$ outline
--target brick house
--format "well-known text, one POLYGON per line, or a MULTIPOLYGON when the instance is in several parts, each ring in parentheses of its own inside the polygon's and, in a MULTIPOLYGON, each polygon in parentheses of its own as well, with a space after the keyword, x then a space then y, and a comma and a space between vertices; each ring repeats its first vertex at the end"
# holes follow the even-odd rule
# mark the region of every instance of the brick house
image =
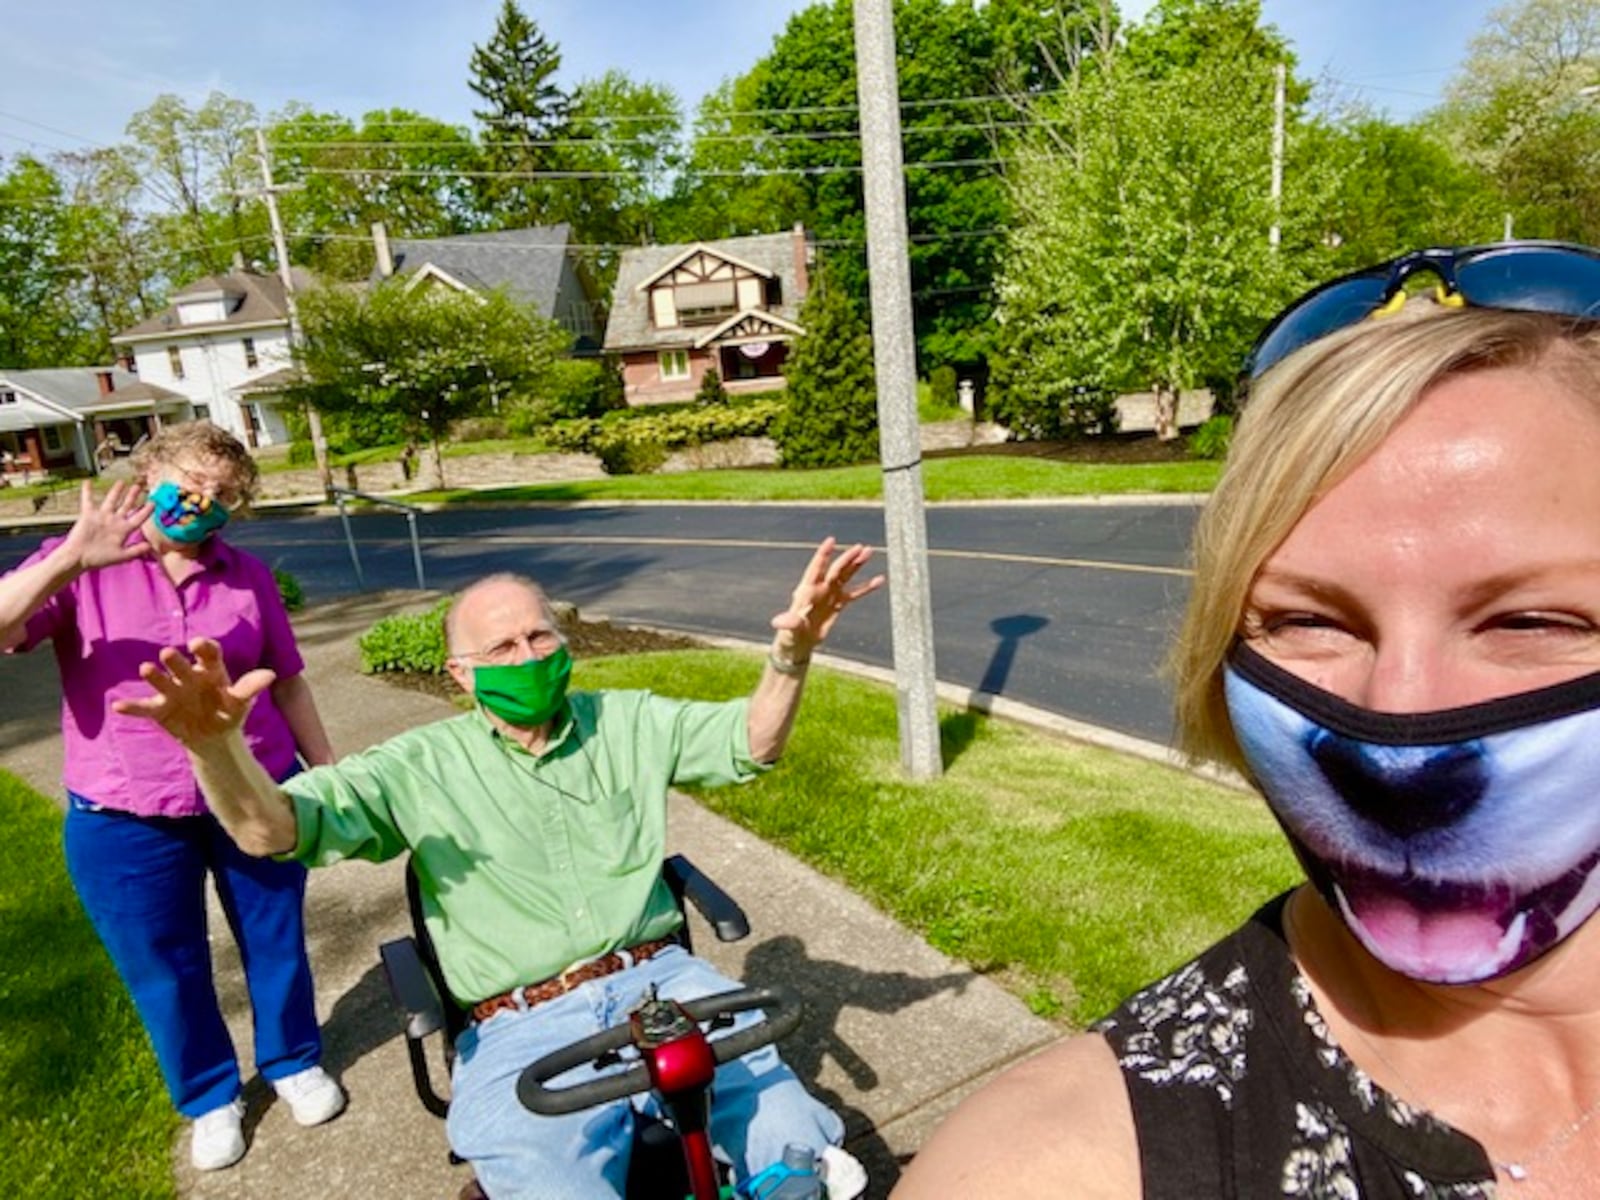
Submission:
POLYGON ((682 245, 649 246, 627 249, 621 256, 603 347, 620 360, 629 404, 664 403, 692 398, 708 368, 716 368, 729 392, 769 390, 786 386, 782 373, 789 343, 803 332, 797 316, 807 291, 812 253, 803 228, 797 225, 791 232, 740 237, 682 245))

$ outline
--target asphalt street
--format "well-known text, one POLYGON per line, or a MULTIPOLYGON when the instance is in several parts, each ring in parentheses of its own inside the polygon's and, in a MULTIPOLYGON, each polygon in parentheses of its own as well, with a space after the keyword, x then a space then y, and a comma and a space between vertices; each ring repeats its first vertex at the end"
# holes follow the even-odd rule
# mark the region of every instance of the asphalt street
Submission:
MULTIPOLYGON (((937 671, 942 680, 1015 699, 1073 718, 1155 741, 1170 739, 1169 698, 1157 671, 1188 586, 1184 563, 1196 509, 1186 504, 1096 504, 941 506, 927 509, 937 671)), ((427 587, 453 590, 492 570, 525 572, 590 615, 726 636, 763 638, 815 543, 826 535, 883 546, 882 510, 873 506, 653 505, 639 506, 445 510, 416 518, 427 587)), ((348 596, 359 588, 341 523, 336 516, 268 514, 230 527, 229 539, 297 577, 312 602, 348 596)), ((400 514, 372 513, 351 517, 365 588, 415 587, 415 565, 406 521, 400 514)), ((892 665, 890 605, 874 598, 848 615, 829 642, 832 652, 879 665, 892 665)), ((0 571, 20 561, 47 531, 31 528, 0 537, 0 571)))

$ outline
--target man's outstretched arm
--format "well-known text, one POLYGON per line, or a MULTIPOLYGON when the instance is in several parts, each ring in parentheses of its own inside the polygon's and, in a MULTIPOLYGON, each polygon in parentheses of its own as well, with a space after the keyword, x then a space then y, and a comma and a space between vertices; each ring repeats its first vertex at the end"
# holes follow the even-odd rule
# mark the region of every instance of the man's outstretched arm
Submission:
POLYGON ((118 700, 112 705, 116 712, 155 720, 184 745, 211 811, 243 851, 259 856, 288 852, 297 844, 297 828, 292 803, 250 753, 240 730, 254 697, 274 683, 275 673, 262 669, 249 672, 236 683, 229 679, 217 642, 199 637, 189 644, 193 660, 175 647, 161 650, 158 662, 141 666, 140 675, 156 692, 145 700, 118 700))
POLYGON ((854 588, 850 581, 871 556, 871 548, 857 543, 834 556, 836 541, 830 536, 819 545, 794 591, 788 608, 771 619, 775 634, 766 667, 751 700, 747 725, 752 758, 761 763, 773 763, 781 756, 797 714, 809 661, 815 649, 824 642, 841 612, 852 603, 882 586, 885 578, 881 574, 854 588))

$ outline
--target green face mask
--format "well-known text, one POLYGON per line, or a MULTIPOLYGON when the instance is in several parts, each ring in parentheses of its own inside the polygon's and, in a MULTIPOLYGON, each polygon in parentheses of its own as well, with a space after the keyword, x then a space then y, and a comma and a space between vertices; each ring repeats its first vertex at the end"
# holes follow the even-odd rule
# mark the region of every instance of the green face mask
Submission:
POLYGON ((479 665, 474 667, 474 695, 487 711, 513 725, 524 728, 532 728, 543 724, 555 716, 564 703, 572 664, 567 648, 563 645, 546 657, 512 665, 479 665))

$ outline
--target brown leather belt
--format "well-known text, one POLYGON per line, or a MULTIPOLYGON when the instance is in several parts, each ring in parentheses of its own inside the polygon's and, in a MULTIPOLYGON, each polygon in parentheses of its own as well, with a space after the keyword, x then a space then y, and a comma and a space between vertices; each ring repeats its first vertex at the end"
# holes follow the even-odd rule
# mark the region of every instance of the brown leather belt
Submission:
POLYGON ((586 982, 612 974, 653 957, 663 950, 678 943, 672 937, 645 942, 619 951, 611 952, 593 960, 572 967, 558 975, 478 1002, 470 1009, 473 1022, 482 1022, 503 1011, 530 1008, 563 995, 586 982))

